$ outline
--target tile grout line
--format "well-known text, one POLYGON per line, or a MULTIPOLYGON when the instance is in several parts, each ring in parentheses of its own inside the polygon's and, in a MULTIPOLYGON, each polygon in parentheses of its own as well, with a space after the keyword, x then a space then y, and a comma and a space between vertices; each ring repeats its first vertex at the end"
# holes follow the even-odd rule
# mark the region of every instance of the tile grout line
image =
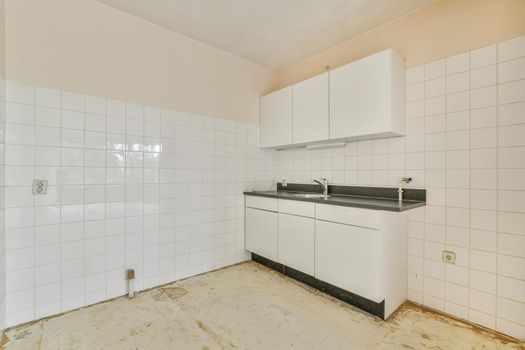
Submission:
MULTIPOLYGON (((58 168, 58 185, 60 193, 59 204, 60 202, 60 213, 59 215, 60 221, 58 225, 60 241, 60 243, 58 246, 59 250, 58 255, 59 255, 58 264, 58 275, 59 297, 58 301, 60 312, 62 312, 63 299, 62 284, 63 284, 62 277, 62 250, 61 248, 63 240, 63 232, 62 227, 63 219, 62 210, 63 206, 62 197, 62 191, 63 187, 62 180, 62 159, 59 153, 58 168)), ((62 134, 63 104, 63 96, 64 90, 58 90, 60 98, 59 109, 60 113, 59 132, 59 142, 58 144, 59 150, 60 153, 62 149, 62 134)))
MULTIPOLYGON (((33 223, 32 227, 33 249, 33 262, 32 266, 33 274, 33 317, 36 318, 37 298, 36 291, 37 287, 36 282, 36 276, 35 272, 36 268, 36 251, 35 247, 36 237, 36 221, 35 223, 37 209, 36 204, 37 200, 34 194, 32 195, 33 203, 33 223)), ((35 86, 33 89, 33 97, 34 101, 33 110, 33 169, 33 180, 36 176, 36 110, 37 100, 36 93, 37 89, 35 86)))
POLYGON ((472 249, 471 245, 472 233, 472 168, 472 105, 471 97, 472 85, 472 71, 471 56, 469 51, 468 58, 469 65, 468 76, 469 106, 469 167, 468 171, 469 181, 469 217, 468 240, 468 254, 469 262, 468 260, 467 279, 467 319, 470 320, 471 318, 471 302, 470 297, 471 285, 471 253, 472 249))
POLYGON ((496 178, 496 185, 495 183, 496 191, 496 225, 495 229, 496 235, 496 247, 495 251, 496 259, 496 269, 495 273, 496 279, 496 285, 495 296, 496 300, 494 320, 494 329, 497 330, 498 328, 498 321, 499 309, 498 305, 499 291, 499 215, 500 217, 499 210, 499 147, 500 149, 499 138, 499 88, 500 84, 499 69, 501 63, 499 61, 499 48, 500 44, 498 42, 496 45, 496 105, 495 109, 496 113, 496 178))
MULTIPOLYGON (((448 106, 448 78, 447 59, 444 59, 444 66, 445 72, 444 76, 445 82, 445 101, 444 99, 445 107, 445 155, 446 153, 445 162, 445 167, 444 171, 445 175, 445 189, 444 193, 445 201, 445 245, 445 251, 449 249, 448 245, 449 237, 448 226, 449 222, 448 213, 449 204, 448 201, 448 170, 448 156, 449 152, 448 143, 448 117, 449 113, 448 106)), ((441 262, 443 266, 444 288, 443 292, 444 302, 444 311, 448 310, 447 309, 447 290, 448 276, 447 271, 446 264, 441 258, 441 262)))

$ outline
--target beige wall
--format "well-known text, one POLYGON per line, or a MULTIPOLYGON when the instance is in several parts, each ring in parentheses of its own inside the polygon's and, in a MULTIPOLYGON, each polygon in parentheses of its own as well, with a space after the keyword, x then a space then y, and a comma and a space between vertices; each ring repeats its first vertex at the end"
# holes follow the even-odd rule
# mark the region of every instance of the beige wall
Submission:
POLYGON ((6 78, 10 80, 63 89, 81 93, 173 108, 190 112, 250 122, 258 122, 259 95, 268 91, 275 82, 275 72, 202 43, 124 13, 92 0, 6 0, 5 8, 6 16, 6 78))
POLYGON ((393 47, 407 59, 406 64, 410 67, 506 39, 525 34, 525 0, 441 0, 277 72, 268 69, 91 0, 5 0, 6 25, 5 46, 5 73, 6 79, 112 98, 173 108, 208 115, 256 123, 258 119, 258 96, 276 88, 300 81, 324 71, 326 66, 334 68, 388 47, 393 47))
POLYGON ((406 58, 406 66, 411 67, 507 39, 525 34, 525 0, 441 0, 422 9, 399 18, 393 21, 279 71, 279 86, 285 86, 305 79, 325 71, 326 66, 334 68, 389 47, 393 48, 406 58))

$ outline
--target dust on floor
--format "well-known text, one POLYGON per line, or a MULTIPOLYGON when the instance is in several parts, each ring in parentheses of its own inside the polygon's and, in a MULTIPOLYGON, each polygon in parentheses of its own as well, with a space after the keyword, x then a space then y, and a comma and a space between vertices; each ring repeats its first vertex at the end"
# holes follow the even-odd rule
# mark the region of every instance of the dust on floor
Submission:
POLYGON ((383 321, 252 262, 247 262, 140 293, 133 299, 121 298, 9 330, 5 336, 3 350, 122 349, 146 350, 185 349, 364 349, 525 349, 524 344, 423 309, 410 304, 405 305, 387 321, 383 321))

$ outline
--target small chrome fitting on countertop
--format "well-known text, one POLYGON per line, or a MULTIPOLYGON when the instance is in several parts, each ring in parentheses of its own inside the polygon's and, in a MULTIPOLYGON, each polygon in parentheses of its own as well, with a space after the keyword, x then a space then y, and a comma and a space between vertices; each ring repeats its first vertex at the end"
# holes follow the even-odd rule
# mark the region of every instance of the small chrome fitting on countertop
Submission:
POLYGON ((412 178, 408 177, 403 177, 401 178, 400 179, 398 189, 398 198, 400 202, 403 200, 403 192, 404 192, 403 188, 403 184, 407 184, 411 182, 412 180, 412 178))

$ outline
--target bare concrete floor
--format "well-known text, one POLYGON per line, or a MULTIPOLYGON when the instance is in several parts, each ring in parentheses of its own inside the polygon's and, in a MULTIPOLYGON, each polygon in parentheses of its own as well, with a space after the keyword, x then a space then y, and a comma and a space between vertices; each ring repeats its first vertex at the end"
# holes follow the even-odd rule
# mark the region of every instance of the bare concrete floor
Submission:
POLYGON ((409 304, 404 306, 388 321, 377 319, 323 294, 252 262, 247 262, 141 293, 134 299, 121 298, 9 330, 4 338, 4 350, 35 349, 138 349, 142 350, 187 349, 410 349, 525 349, 524 344, 513 341, 409 304))

